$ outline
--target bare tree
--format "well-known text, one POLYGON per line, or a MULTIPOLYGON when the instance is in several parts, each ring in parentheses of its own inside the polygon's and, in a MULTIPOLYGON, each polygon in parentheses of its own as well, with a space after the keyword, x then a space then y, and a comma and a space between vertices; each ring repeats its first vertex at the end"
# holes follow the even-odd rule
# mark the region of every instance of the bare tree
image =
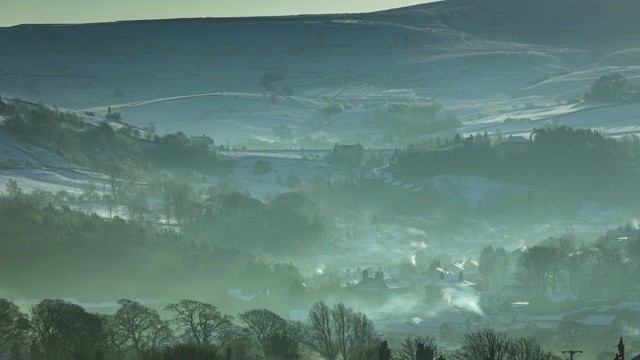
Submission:
POLYGON ((22 350, 26 348, 28 342, 30 326, 28 318, 19 310, 18 306, 6 299, 0 299, 0 353, 10 353, 18 358, 22 350))
POLYGON ((352 334, 349 339, 350 343, 351 353, 349 358, 345 357, 344 359, 361 360, 365 360, 372 359, 377 351, 378 341, 375 336, 375 329, 372 321, 367 318, 365 314, 361 313, 354 313, 350 320, 352 324, 352 334))
POLYGON ((277 126, 272 129, 275 136, 279 139, 280 143, 284 143, 289 141, 292 137, 293 135, 293 131, 288 127, 284 125, 280 125, 278 126, 277 126))
POLYGON ((331 311, 331 315, 333 322, 333 327, 335 330, 335 336, 340 354, 341 354, 343 359, 350 359, 352 348, 350 339, 353 331, 354 332, 352 319, 354 315, 352 309, 347 307, 342 303, 340 303, 335 305, 331 311))
POLYGON ((257 309, 243 312, 237 317, 246 324, 248 328, 255 337, 263 351, 265 357, 268 353, 267 349, 269 345, 269 339, 284 331, 287 325, 286 321, 276 314, 266 309, 257 309))
POLYGON ((483 249, 480 256, 478 272, 484 283, 487 290, 495 289, 504 285, 509 268, 511 265, 507 254, 504 248, 493 248, 491 245, 483 249))
POLYGON ((117 301, 121 306, 113 316, 115 321, 115 329, 126 336, 128 346, 139 356, 143 351, 169 343, 174 336, 167 322, 160 319, 158 312, 140 304, 139 302, 127 299, 122 299, 117 301))
POLYGON ((464 360, 504 360, 508 359, 523 360, 537 359, 544 360, 560 360, 560 357, 550 352, 544 350, 534 338, 509 338, 504 332, 497 332, 491 329, 487 329, 479 331, 464 334, 461 340, 461 348, 453 355, 455 359, 464 360))
POLYGON ((105 330, 109 352, 116 358, 123 359, 127 358, 126 353, 130 350, 127 345, 128 343, 128 336, 124 328, 119 325, 116 318, 112 315, 102 315, 102 320, 105 330))
POLYGON ((23 194, 22 188, 20 188, 16 180, 14 179, 9 179, 6 185, 6 190, 9 197, 13 200, 18 201, 22 200, 23 194))
POLYGON ((507 345, 509 356, 508 358, 514 360, 529 360, 533 359, 546 360, 560 360, 560 357, 550 352, 544 350, 536 340, 535 338, 530 337, 526 338, 522 338, 510 339, 507 345))
POLYGON ((97 315, 86 313, 84 309, 78 305, 61 300, 54 300, 48 299, 42 301, 31 309, 31 322, 35 337, 35 341, 42 350, 45 360, 62 359, 68 359, 76 357, 91 356, 100 351, 106 339, 101 318, 97 315))
POLYGON ((376 353, 378 345, 373 324, 364 314, 355 312, 342 303, 336 304, 331 310, 323 301, 313 304, 310 314, 310 320, 306 343, 310 348, 329 360, 335 360, 339 357, 346 360, 353 360, 370 359, 376 353))
POLYGON ((552 263, 554 262, 555 252, 549 247, 540 245, 536 245, 528 249, 520 255, 518 262, 518 279, 523 285, 531 287, 534 291, 536 295, 543 293, 547 288, 553 272, 553 268, 552 263))
POLYGON ((220 341, 223 348, 231 347, 234 360, 253 360, 260 357, 262 351, 254 339, 253 333, 248 329, 236 325, 232 325, 223 332, 220 341))
POLYGON ((278 359, 299 356, 299 348, 305 328, 300 322, 287 322, 286 326, 279 330, 273 332, 267 339, 267 343, 264 352, 267 359, 278 359))
POLYGON ((331 312, 328 306, 322 301, 313 304, 309 314, 309 328, 305 342, 310 349, 321 355, 328 360, 336 360, 338 356, 339 350, 334 337, 335 337, 332 327, 331 312))
POLYGON ((184 337, 194 342, 199 345, 208 346, 222 337, 222 333, 232 325, 232 316, 224 315, 214 305, 191 300, 184 299, 177 303, 171 303, 166 306, 165 310, 175 312, 173 323, 180 329, 184 331, 184 337))
POLYGON ((106 165, 106 173, 108 177, 108 181, 110 186, 111 194, 114 202, 117 202, 119 198, 118 195, 119 192, 126 176, 126 170, 122 165, 115 162, 111 162, 106 165))
POLYGON ((193 187, 184 181, 165 181, 162 183, 163 191, 163 197, 166 216, 169 223, 171 211, 172 209, 174 217, 178 224, 182 224, 184 220, 193 217, 195 205, 195 193, 193 187))
POLYGON ((460 351, 457 358, 468 360, 484 360, 488 359, 495 360, 503 360, 508 358, 508 339, 505 333, 495 331, 490 329, 467 333, 462 336, 460 351))
POLYGON ((394 359, 403 360, 417 360, 416 356, 419 345, 421 345, 431 353, 432 355, 430 360, 432 360, 435 355, 437 351, 437 344, 433 338, 424 336, 412 336, 404 339, 400 345, 400 347, 395 350, 394 355, 394 359))
POLYGON ((548 247, 552 256, 549 262, 550 266, 551 287, 551 291, 556 291, 556 287, 561 271, 565 269, 568 265, 568 257, 574 248, 573 243, 573 239, 570 237, 559 237, 561 238, 551 237, 542 242, 542 245, 548 247))

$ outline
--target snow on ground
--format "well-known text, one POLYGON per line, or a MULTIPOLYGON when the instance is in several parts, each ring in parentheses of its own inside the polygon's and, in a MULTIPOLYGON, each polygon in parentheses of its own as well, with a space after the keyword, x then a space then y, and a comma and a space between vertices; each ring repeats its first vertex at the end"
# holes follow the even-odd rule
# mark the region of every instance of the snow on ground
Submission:
MULTIPOLYGON (((160 134, 181 131, 188 135, 208 135, 219 145, 240 145, 256 142, 275 144, 274 126, 284 125, 291 128, 300 145, 304 136, 323 136, 329 141, 341 142, 380 136, 380 131, 363 120, 389 103, 433 98, 444 105, 443 113, 457 115, 465 124, 457 131, 465 135, 483 132, 528 136, 533 128, 555 124, 593 128, 613 136, 640 133, 640 104, 566 104, 567 100, 581 97, 598 77, 615 72, 626 76, 632 84, 638 85, 640 51, 637 44, 638 22, 626 20, 635 12, 623 10, 636 5, 619 3, 606 14, 593 14, 589 3, 576 10, 572 5, 533 6, 524 18, 520 13, 525 3, 501 2, 502 12, 481 3, 451 11, 449 2, 443 2, 372 14, 255 19, 202 19, 63 26, 29 26, 0 29, 0 46, 4 51, 0 61, 0 93, 4 97, 15 97, 74 110, 95 112, 98 119, 109 109, 121 112, 126 122, 141 127, 153 124, 160 134), (348 109, 330 119, 321 111, 333 101, 348 104, 348 109), (260 81, 268 73, 280 74, 282 79, 266 85, 260 81)), ((61 189, 76 194, 94 185, 99 193, 106 180, 98 174, 85 173, 54 154, 25 145, 0 129, 0 160, 20 162, 0 172, 0 186, 15 178, 27 192, 38 186, 51 192, 61 189)), ((315 176, 331 177, 332 167, 319 161, 269 156, 271 172, 255 175, 252 168, 258 158, 246 153, 236 156, 238 167, 233 171, 238 185, 260 199, 270 192, 290 191, 285 182, 292 176, 302 180, 315 176)), ((498 185, 484 179, 430 179, 436 186, 445 180, 461 186, 471 207, 498 185)), ((427 184, 399 184, 409 192, 427 184)))
POLYGON ((54 194, 59 191, 65 191, 73 195, 77 195, 88 189, 92 189, 102 192, 103 186, 107 186, 106 182, 100 183, 85 174, 78 173, 65 170, 23 169, 9 169, 7 170, 0 170, 0 186, 5 190, 7 184, 10 179, 16 180, 18 184, 23 190, 23 192, 29 193, 36 189, 48 192, 54 194))
POLYGON ((581 103, 569 105, 550 106, 538 109, 521 110, 509 112, 469 122, 458 131, 466 135, 486 132, 491 133, 500 132, 504 134, 528 136, 533 128, 549 126, 563 125, 575 128, 590 128, 610 136, 615 137, 627 135, 640 134, 640 104, 581 103), (515 119, 509 123, 509 118, 515 119))
POLYGON ((17 138, 15 135, 0 127, 0 161, 8 161, 11 159, 24 163, 28 161, 34 163, 39 166, 54 168, 65 168, 70 169, 77 168, 77 166, 58 155, 39 147, 27 144, 17 138))
MULTIPOLYGON (((581 8, 582 17, 574 17, 574 8, 556 6, 557 13, 546 13, 544 5, 530 10, 545 15, 536 19, 505 16, 520 9, 504 3, 505 13, 482 5, 465 16, 450 15, 447 3, 434 4, 372 14, 228 20, 204 19, 47 27, 39 26, 0 29, 0 47, 6 50, 0 61, 0 93, 6 97, 15 97, 76 110, 90 110, 104 116, 109 106, 122 113, 126 122, 143 128, 152 122, 159 133, 181 131, 189 135, 208 135, 219 143, 241 144, 254 139, 275 139, 271 129, 281 124, 291 127, 295 137, 324 134, 330 141, 378 135, 379 131, 362 121, 387 102, 435 99, 444 104, 446 113, 457 115, 467 123, 459 132, 496 131, 525 134, 546 119, 575 112, 576 120, 567 116, 567 123, 589 126, 592 122, 580 120, 589 114, 574 106, 549 106, 582 95, 598 77, 616 71, 636 83, 640 78, 637 65, 640 54, 634 36, 638 31, 633 22, 625 23, 616 20, 630 16, 624 11, 615 11, 594 20, 589 6, 581 8), (330 100, 348 102, 352 107, 328 122, 322 110, 330 100), (498 124, 508 117, 530 117, 533 122, 516 125, 498 124), (266 86, 259 84, 267 73, 279 73, 283 78, 266 86), (523 111, 524 104, 534 104, 536 109, 523 111), (600 30, 590 37, 589 27, 600 30), (617 33, 613 25, 625 28, 617 33)), ((594 124, 607 133, 632 133, 639 130, 631 116, 610 129, 604 121, 594 124)), ((598 116, 610 118, 605 109, 598 116)))

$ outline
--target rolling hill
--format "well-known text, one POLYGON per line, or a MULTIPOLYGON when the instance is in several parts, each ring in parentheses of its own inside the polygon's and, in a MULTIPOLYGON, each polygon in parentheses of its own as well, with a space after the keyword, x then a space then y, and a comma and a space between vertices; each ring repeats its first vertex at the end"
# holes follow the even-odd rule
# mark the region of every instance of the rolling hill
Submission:
POLYGON ((206 18, 71 25, 24 25, 0 29, 0 95, 105 115, 109 107, 121 113, 127 122, 141 127, 153 124, 160 134, 180 131, 194 135, 208 135, 221 144, 229 140, 232 144, 254 146, 276 142, 272 129, 280 124, 292 129, 294 142, 303 143, 315 138, 327 139, 326 143, 359 141, 380 147, 381 130, 365 120, 391 103, 430 99, 443 104, 442 112, 462 119, 461 133, 488 132, 525 133, 551 119, 577 127, 590 127, 614 134, 636 133, 639 113, 636 104, 605 108, 598 103, 565 105, 567 100, 580 98, 594 81, 605 74, 619 73, 636 85, 640 79, 638 69, 640 24, 633 18, 640 10, 640 4, 623 0, 603 3, 599 1, 452 0, 366 14, 218 19, 206 18), (503 124, 507 117, 525 117, 535 121, 515 126, 503 124), (331 106, 338 109, 332 113, 326 110, 331 106))

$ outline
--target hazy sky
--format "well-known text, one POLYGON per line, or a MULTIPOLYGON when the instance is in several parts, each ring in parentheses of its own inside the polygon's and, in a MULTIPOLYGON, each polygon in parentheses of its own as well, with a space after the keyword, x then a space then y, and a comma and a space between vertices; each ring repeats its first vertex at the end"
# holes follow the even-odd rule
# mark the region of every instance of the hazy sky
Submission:
POLYGON ((102 22, 125 20, 173 18, 209 17, 263 16, 330 13, 346 13, 367 12, 406 6, 435 1, 433 0, 0 0, 0 27, 29 23, 69 23, 102 22))

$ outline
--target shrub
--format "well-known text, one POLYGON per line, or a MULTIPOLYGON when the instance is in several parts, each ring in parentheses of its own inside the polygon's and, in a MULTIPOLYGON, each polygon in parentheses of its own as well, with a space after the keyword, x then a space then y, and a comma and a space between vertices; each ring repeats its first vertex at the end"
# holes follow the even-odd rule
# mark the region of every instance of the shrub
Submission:
POLYGON ((611 75, 606 75, 602 76, 591 85, 590 92, 585 94, 585 100, 608 102, 621 102, 640 101, 640 92, 633 90, 632 89, 627 79, 619 74, 613 74, 611 75))
POLYGON ((256 175, 260 175, 265 174, 271 171, 270 163, 268 160, 264 159, 259 159, 261 160, 256 161, 253 166, 253 173, 256 175))

